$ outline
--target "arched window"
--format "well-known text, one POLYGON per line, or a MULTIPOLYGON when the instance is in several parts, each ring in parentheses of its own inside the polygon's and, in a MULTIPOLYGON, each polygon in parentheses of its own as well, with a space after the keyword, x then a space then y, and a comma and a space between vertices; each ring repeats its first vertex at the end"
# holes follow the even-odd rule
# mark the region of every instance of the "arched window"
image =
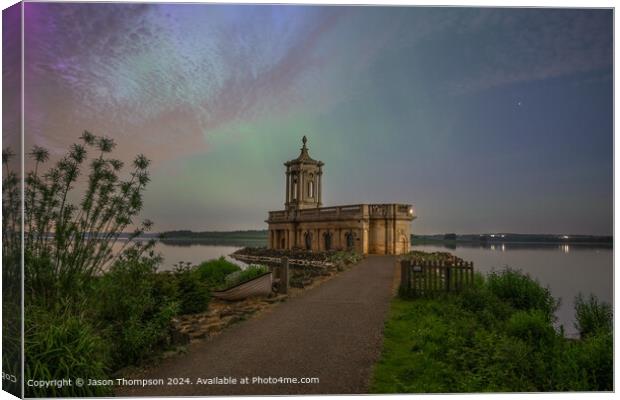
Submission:
POLYGON ((313 181, 309 181, 308 186, 308 196, 309 198, 313 198, 314 196, 314 186, 313 181))

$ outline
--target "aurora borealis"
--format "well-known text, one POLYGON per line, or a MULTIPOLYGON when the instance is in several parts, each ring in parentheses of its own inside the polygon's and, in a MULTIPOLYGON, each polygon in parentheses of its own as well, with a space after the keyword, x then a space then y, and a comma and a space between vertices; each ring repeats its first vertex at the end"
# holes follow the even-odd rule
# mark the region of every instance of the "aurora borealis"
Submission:
POLYGON ((120 159, 142 152, 153 160, 152 181, 146 195, 143 216, 155 221, 156 229, 228 230, 265 228, 266 211, 280 209, 284 200, 284 161, 298 156, 301 136, 308 135, 310 155, 325 162, 323 196, 325 205, 388 202, 414 203, 419 216, 413 223, 413 233, 492 232, 612 234, 613 218, 613 18, 611 10, 276 6, 173 4, 113 4, 25 3, 25 148, 37 143, 60 155, 85 129, 115 138, 120 159))

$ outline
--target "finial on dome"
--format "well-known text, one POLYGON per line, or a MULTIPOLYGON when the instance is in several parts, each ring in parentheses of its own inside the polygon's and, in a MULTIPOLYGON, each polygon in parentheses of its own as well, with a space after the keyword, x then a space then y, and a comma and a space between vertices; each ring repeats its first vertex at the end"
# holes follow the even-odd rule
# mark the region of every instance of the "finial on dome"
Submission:
POLYGON ((302 139, 303 146, 305 147, 307 142, 307 139, 305 135, 304 135, 302 139))

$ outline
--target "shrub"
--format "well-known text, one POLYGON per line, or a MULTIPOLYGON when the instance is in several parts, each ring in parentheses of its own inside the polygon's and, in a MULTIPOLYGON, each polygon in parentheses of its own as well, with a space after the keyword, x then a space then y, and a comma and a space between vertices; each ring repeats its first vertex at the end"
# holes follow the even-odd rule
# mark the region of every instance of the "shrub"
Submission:
POLYGON ((508 334, 523 340, 537 347, 550 346, 556 337, 557 333, 549 321, 546 315, 541 310, 530 310, 528 311, 516 311, 509 319, 506 326, 508 334))
POLYGON ((156 257, 142 256, 138 252, 134 252, 113 265, 111 269, 98 280, 94 300, 97 313, 96 318, 110 338, 113 346, 113 368, 119 368, 128 364, 138 363, 157 347, 165 345, 169 337, 169 329, 172 317, 177 313, 179 308, 178 303, 169 297, 161 293, 162 286, 157 284, 156 269, 160 259, 156 257))
MULTIPOLYGON (((72 145, 67 153, 45 172, 42 167, 50 157, 48 150, 35 145, 28 155, 34 162, 33 169, 24 173, 24 222, 25 288, 26 300, 53 305, 55 299, 78 294, 87 289, 91 278, 99 274, 116 261, 122 252, 113 253, 112 248, 126 228, 134 223, 134 219, 142 208, 142 195, 149 180, 148 167, 150 161, 140 154, 134 159, 128 179, 122 180, 120 176, 124 163, 109 156, 115 147, 114 141, 109 138, 96 136, 85 130, 81 138, 82 143, 72 145), (69 199, 75 198, 74 190, 83 170, 87 170, 86 187, 80 202, 74 205, 69 199)), ((18 197, 8 195, 6 203, 3 199, 3 213, 8 221, 14 221, 21 210, 18 197)), ((146 221, 138 228, 133 231, 123 249, 132 244, 132 240, 151 227, 151 221, 146 221)), ((3 159, 9 176, 15 176, 9 169, 10 150, 4 150, 3 159)), ((9 195, 14 192, 15 182, 7 180, 8 186, 5 191, 3 180, 3 194, 9 195)))
POLYGON ((573 349, 578 367, 582 374, 586 376, 588 390, 609 391, 613 390, 613 335, 611 331, 600 331, 595 335, 589 336, 576 344, 573 349))
POLYGON ((210 298, 210 292, 206 282, 199 278, 195 272, 195 271, 188 267, 180 267, 175 270, 175 275, 178 287, 178 297, 180 305, 180 314, 192 314, 201 312, 207 309, 210 298))
POLYGON ((225 281, 226 276, 236 271, 240 271, 240 267, 228 261, 223 256, 215 260, 210 260, 199 265, 195 270, 195 274, 210 287, 213 288, 221 286, 225 281))
POLYGON ((554 313, 560 303, 552 297, 549 289, 542 286, 528 275, 516 270, 507 269, 500 272, 493 272, 488 275, 486 285, 490 292, 516 309, 525 311, 532 310, 540 310, 549 321, 555 321, 554 313))
POLYGON ((576 317, 575 327, 579 332, 581 337, 584 338, 602 331, 604 332, 611 331, 612 327, 612 317, 613 313, 610 305, 599 301, 595 295, 591 294, 587 300, 584 299, 581 293, 575 298, 575 319, 576 317))
POLYGON ((474 280, 474 286, 465 289, 455 298, 462 308, 476 314, 477 318, 487 326, 506 320, 512 314, 513 310, 506 302, 502 301, 496 296, 485 286, 484 279, 480 277, 474 280))
POLYGON ((582 300, 577 302, 582 314, 583 326, 591 326, 581 340, 568 340, 556 331, 549 314, 556 304, 547 291, 535 281, 517 271, 506 271, 493 274, 486 280, 480 279, 471 287, 459 293, 431 298, 393 300, 389 319, 386 323, 382 356, 375 368, 371 391, 375 393, 484 392, 564 391, 613 390, 613 337, 611 327, 611 310, 591 298, 588 302, 582 300))
MULTIPOLYGON (((52 311, 35 307, 28 307, 26 311, 25 327, 26 331, 25 356, 25 379, 45 380, 69 378, 74 380, 79 377, 85 379, 106 379, 108 371, 106 367, 109 363, 110 343, 106 342, 97 332, 90 321, 81 313, 76 313, 68 309, 60 309, 52 311)), ((85 385, 81 387, 72 386, 41 388, 26 386, 26 397, 80 397, 110 395, 110 388, 99 386, 91 386, 85 385)))

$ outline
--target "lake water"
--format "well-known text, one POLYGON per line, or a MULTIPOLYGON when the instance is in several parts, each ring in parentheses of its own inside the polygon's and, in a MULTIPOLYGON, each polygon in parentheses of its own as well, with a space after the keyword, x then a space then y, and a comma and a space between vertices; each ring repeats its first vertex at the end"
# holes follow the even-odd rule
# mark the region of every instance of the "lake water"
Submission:
MULTIPOLYGON (((576 245, 537 245, 533 246, 508 244, 483 247, 469 246, 448 247, 432 245, 413 245, 412 249, 431 252, 438 251, 449 252, 468 261, 473 261, 475 270, 484 273, 509 267, 522 270, 550 289, 554 297, 562 299, 557 313, 558 325, 563 325, 567 336, 573 336, 577 333, 574 327, 574 298, 580 292, 586 295, 593 293, 602 301, 613 304, 613 251, 611 247, 596 247, 576 245)), ((242 247, 242 243, 231 245, 218 245, 202 243, 198 242, 166 243, 157 243, 157 250, 165 257, 160 270, 172 270, 174 264, 183 261, 198 264, 206 260, 227 256, 242 247)))

